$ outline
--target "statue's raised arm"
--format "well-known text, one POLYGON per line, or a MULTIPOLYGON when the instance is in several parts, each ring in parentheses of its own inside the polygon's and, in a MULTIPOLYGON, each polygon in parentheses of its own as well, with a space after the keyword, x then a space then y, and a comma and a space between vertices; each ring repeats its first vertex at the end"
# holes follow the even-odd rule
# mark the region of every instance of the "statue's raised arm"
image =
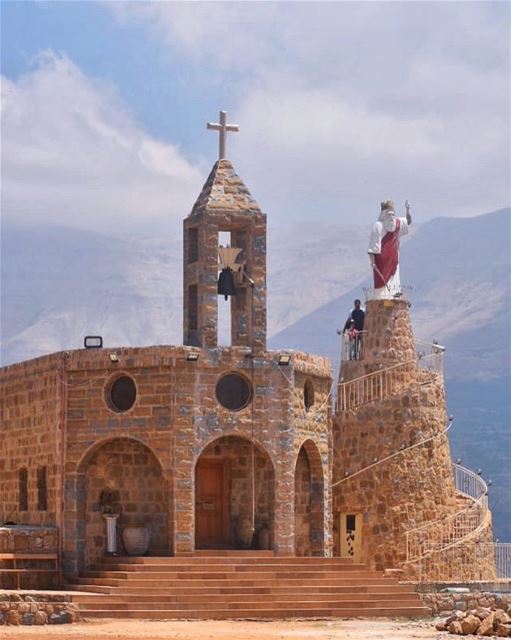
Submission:
POLYGON ((409 227, 412 223, 411 208, 411 204, 407 199, 405 202, 406 215, 406 219, 409 227))
POLYGON ((401 296, 401 287, 399 275, 399 238, 408 232, 408 227, 412 224, 411 207, 408 199, 405 203, 406 217, 400 218, 395 217, 395 209, 393 201, 389 200, 381 203, 381 210, 377 221, 372 227, 368 250, 374 278, 374 291, 375 298, 386 299, 401 296))

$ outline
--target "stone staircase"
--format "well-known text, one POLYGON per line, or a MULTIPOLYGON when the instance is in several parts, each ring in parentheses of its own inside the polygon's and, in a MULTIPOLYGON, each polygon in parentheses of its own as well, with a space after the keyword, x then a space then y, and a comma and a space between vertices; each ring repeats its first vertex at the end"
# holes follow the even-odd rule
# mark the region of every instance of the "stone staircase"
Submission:
POLYGON ((107 557, 64 588, 75 592, 72 597, 84 616, 89 618, 196 619, 379 616, 421 617, 429 615, 429 609, 422 605, 418 595, 411 586, 398 584, 396 579, 384 576, 348 559, 313 557, 281 557, 262 551, 228 551, 197 552, 193 557, 107 557))

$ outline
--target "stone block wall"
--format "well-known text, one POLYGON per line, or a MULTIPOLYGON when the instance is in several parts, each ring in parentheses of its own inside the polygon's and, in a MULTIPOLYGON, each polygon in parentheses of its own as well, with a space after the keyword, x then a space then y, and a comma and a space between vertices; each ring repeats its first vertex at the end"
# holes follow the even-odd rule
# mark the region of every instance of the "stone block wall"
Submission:
MULTIPOLYGON (((92 563, 104 552, 105 532, 99 501, 102 489, 117 492, 122 512, 119 526, 140 518, 151 521, 153 546, 150 553, 186 554, 194 552, 195 466, 202 452, 221 438, 232 435, 254 443, 265 462, 258 469, 264 489, 258 501, 257 525, 271 515, 274 550, 281 554, 295 554, 295 471, 300 450, 304 448, 311 470, 311 537, 314 553, 328 553, 331 548, 330 459, 331 426, 330 399, 332 376, 329 360, 293 351, 288 367, 277 365, 279 353, 266 352, 253 356, 249 346, 200 350, 198 362, 186 361, 190 347, 156 347, 107 349, 85 349, 48 356, 2 369, 3 414, 7 436, 1 440, 0 479, 1 504, 4 518, 18 501, 18 467, 28 461, 29 510, 20 520, 33 524, 59 524, 63 548, 62 564, 65 575, 74 575, 92 563), (220 406, 215 391, 219 378, 229 371, 243 375, 252 389, 253 401, 237 412, 220 406), (131 377, 136 387, 136 401, 127 411, 115 410, 108 398, 112 384, 121 376, 131 377), (38 511, 35 481, 39 465, 47 466, 48 512, 38 511), (305 379, 314 387, 314 403, 305 409, 303 391, 305 379), (63 488, 63 513, 57 508, 63 488), (270 475, 274 478, 273 494, 268 488, 270 475)), ((241 479, 237 490, 246 495, 241 479)))
POLYGON ((331 364, 323 358, 298 352, 293 352, 293 371, 294 375, 293 402, 293 423, 298 433, 296 453, 297 459, 301 447, 305 448, 311 472, 311 536, 313 540, 313 555, 331 555, 333 548, 332 523, 332 494, 331 490, 332 472, 332 448, 331 407, 333 387, 331 364), (306 406, 306 398, 310 406, 306 406))
MULTIPOLYGON (((305 445, 315 474, 311 487, 315 497, 313 510, 319 513, 313 533, 318 548, 327 549, 330 541, 329 465, 331 368, 328 360, 294 352, 291 364, 284 369, 276 363, 279 354, 268 352, 252 358, 248 347, 201 350, 198 362, 187 361, 188 347, 156 347, 72 351, 66 364, 67 399, 64 547, 63 567, 70 576, 83 569, 102 553, 104 546, 104 527, 98 505, 98 494, 104 489, 119 490, 124 485, 122 525, 124 518, 141 516, 139 504, 149 504, 157 531, 153 535, 158 547, 169 554, 189 554, 195 549, 195 466, 202 453, 221 438, 233 435, 254 443, 265 459, 269 459, 274 477, 274 504, 271 508, 270 491, 262 491, 256 526, 273 510, 273 546, 278 553, 294 554, 294 498, 296 461, 301 447, 305 445), (232 411, 221 406, 216 397, 215 388, 220 376, 235 371, 245 377, 252 389, 253 401, 239 411, 232 411), (108 388, 120 374, 131 377, 136 384, 137 396, 133 408, 121 413, 113 410, 108 402, 108 388), (308 411, 303 411, 303 377, 313 380, 315 387, 315 405, 308 411), (147 500, 134 488, 141 476, 161 485, 166 501, 160 502, 160 488, 150 487, 147 500), (138 456, 152 462, 148 465, 135 463, 138 456), (108 356, 116 352, 118 362, 113 364, 108 356), (165 524, 160 507, 167 511, 165 524), (161 545, 166 534, 167 544, 161 545)), ((271 474, 269 467, 260 468, 264 485, 271 474)))
MULTIPOLYGON (((448 439, 445 432, 448 422, 445 404, 443 378, 440 371, 419 369, 407 302, 402 300, 390 301, 373 301, 367 304, 363 356, 362 360, 342 362, 340 374, 341 382, 349 382, 367 374, 397 365, 400 373, 391 385, 377 375, 378 394, 351 408, 337 412, 333 421, 333 457, 334 530, 338 546, 338 513, 361 514, 362 526, 361 537, 362 559, 377 569, 403 567, 406 560, 406 531, 437 522, 439 532, 444 521, 467 506, 467 501, 455 490, 448 439)), ((432 572, 441 569, 447 576, 455 578, 461 567, 478 564, 468 562, 461 547, 453 547, 449 555, 435 554, 418 566, 406 565, 407 571, 433 579, 432 572)), ((491 540, 491 517, 488 512, 488 522, 473 533, 478 540, 491 540)), ((453 540, 446 525, 445 539, 434 543, 447 545, 453 540)), ((348 401, 350 392, 346 386, 348 401)))
MULTIPOLYGON (((88 463, 86 474, 85 535, 87 541, 86 566, 94 565, 106 552, 106 524, 102 514, 100 501, 101 495, 105 490, 113 493, 118 501, 113 507, 121 513, 117 523, 117 529, 120 535, 125 527, 131 525, 145 525, 150 531, 148 555, 169 555, 168 518, 168 499, 161 467, 153 453, 139 442, 120 438, 109 442, 95 452, 88 463)), ((119 539, 119 552, 123 552, 122 543, 119 539)))
POLYGON ((471 590, 467 593, 441 593, 433 591, 424 591, 420 590, 419 594, 424 605, 430 608, 433 615, 447 615, 454 611, 468 611, 481 607, 511 611, 511 593, 502 593, 500 590, 502 585, 495 583, 493 591, 487 591, 483 588, 479 591, 476 584, 471 585, 471 590))
POLYGON ((0 422, 1 426, 0 449, 0 525, 8 520, 19 524, 44 525, 54 525, 59 523, 61 496, 61 469, 63 449, 63 420, 62 409, 65 390, 62 371, 65 364, 65 354, 57 353, 47 357, 43 357, 5 367, 0 369, 0 422))
POLYGON ((120 527, 134 520, 151 518, 153 549, 172 553, 172 516, 171 518, 173 465, 172 428, 173 394, 176 388, 176 375, 186 376, 187 367, 185 349, 148 347, 144 348, 100 349, 71 351, 66 371, 68 387, 66 438, 64 548, 63 569, 68 574, 75 574, 101 553, 104 547, 105 527, 99 512, 98 499, 102 488, 124 489, 121 498, 122 515, 119 523, 120 527), (122 412, 115 411, 107 399, 111 384, 122 375, 132 378, 136 387, 136 401, 129 410, 122 412), (112 352, 116 353, 119 361, 113 364, 109 357, 112 352), (178 359, 182 367, 173 367, 178 359))
MULTIPOLYGON (((44 526, 17 525, 0 527, 0 553, 58 553, 59 547, 59 532, 56 527, 44 526)), ((34 573, 22 575, 22 587, 29 589, 39 589, 56 588, 58 580, 55 574, 34 573)), ((0 588, 15 588, 16 582, 14 575, 0 574, 0 588)), ((44 568, 53 569, 56 564, 52 561, 38 561, 37 568, 44 568)), ((34 566, 30 561, 18 561, 18 568, 34 566)), ((12 566, 8 561, 5 566, 12 566)))
POLYGON ((242 263, 254 285, 248 286, 248 279, 243 279, 238 289, 239 295, 231 297, 231 345, 251 347, 257 354, 266 350, 266 218, 228 160, 223 159, 216 162, 190 214, 184 221, 184 272, 183 276, 184 294, 184 344, 214 349, 218 344, 218 295, 217 291, 219 232, 231 232, 230 246, 243 250, 238 257, 238 263, 242 263))
POLYGON ((388 396, 381 388, 381 398, 335 414, 333 422, 333 459, 334 530, 338 546, 338 513, 362 514, 361 556, 374 568, 381 569, 401 566, 406 559, 405 531, 456 512, 457 504, 452 473, 448 439, 444 432, 448 423, 445 407, 443 379, 440 374, 426 384, 417 384, 419 370, 415 371, 416 351, 409 315, 409 306, 404 300, 390 301, 373 300, 367 303, 363 355, 363 360, 342 362, 339 378, 346 382, 380 369, 409 362, 413 369, 406 368, 388 396), (399 454, 385 462, 376 463, 395 453, 399 454), (413 445, 429 439, 425 444, 406 450, 413 445))
POLYGON ((312 555, 311 540, 311 471, 309 461, 305 449, 301 448, 296 465, 295 476, 295 552, 297 556, 307 556, 312 555))
MULTIPOLYGON (((373 568, 381 569, 401 566, 406 559, 405 531, 455 512, 457 505, 451 468, 449 445, 445 431, 447 420, 444 407, 443 385, 441 379, 435 384, 412 388, 400 395, 391 397, 377 404, 367 404, 355 411, 338 414, 334 419, 334 482, 342 481, 334 487, 334 513, 362 513, 362 555, 373 568), (357 472, 394 453, 430 437, 436 436, 427 443, 404 452, 361 473, 357 472)), ((337 532, 338 517, 334 517, 334 531, 337 532)))
POLYGON ((11 626, 28 625, 63 624, 81 621, 81 616, 78 605, 72 602, 70 594, 47 594, 41 593, 35 594, 16 591, 0 591, 0 626, 5 625, 11 626))

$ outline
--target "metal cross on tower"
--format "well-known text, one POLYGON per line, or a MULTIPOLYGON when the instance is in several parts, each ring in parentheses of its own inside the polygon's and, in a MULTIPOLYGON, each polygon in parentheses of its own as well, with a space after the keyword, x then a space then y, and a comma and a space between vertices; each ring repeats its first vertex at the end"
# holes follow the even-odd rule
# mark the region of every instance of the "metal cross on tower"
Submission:
POLYGON ((226 132, 239 132, 239 125, 231 124, 227 124, 227 112, 223 111, 220 111, 219 117, 220 123, 207 123, 207 129, 215 130, 219 131, 219 160, 223 159, 225 158, 226 142, 226 132))

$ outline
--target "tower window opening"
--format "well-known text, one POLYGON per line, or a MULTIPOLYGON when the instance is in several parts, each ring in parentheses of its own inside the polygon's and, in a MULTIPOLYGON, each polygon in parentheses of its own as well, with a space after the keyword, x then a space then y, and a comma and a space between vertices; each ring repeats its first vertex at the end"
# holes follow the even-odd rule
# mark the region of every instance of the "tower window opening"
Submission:
POLYGON ((18 474, 18 480, 19 498, 18 507, 20 512, 24 511, 28 511, 28 472, 27 468, 20 468, 18 474))
POLYGON ((304 384, 303 395, 304 405, 306 410, 310 409, 314 404, 315 399, 314 396, 314 386, 311 380, 307 379, 304 384))
POLYGON ((198 260, 199 254, 198 234, 198 230, 196 227, 188 228, 188 264, 194 263, 198 260))
MULTIPOLYGON (((223 296, 218 296, 218 344, 224 346, 232 346, 231 320, 231 299, 230 297, 225 301, 223 296)), ((226 247, 231 245, 231 232, 219 232, 218 237, 218 246, 226 247)), ((219 263, 219 265, 219 271, 221 268, 219 263)))
POLYGON ((47 467, 41 467, 37 469, 37 485, 38 507, 38 511, 47 511, 47 467))

